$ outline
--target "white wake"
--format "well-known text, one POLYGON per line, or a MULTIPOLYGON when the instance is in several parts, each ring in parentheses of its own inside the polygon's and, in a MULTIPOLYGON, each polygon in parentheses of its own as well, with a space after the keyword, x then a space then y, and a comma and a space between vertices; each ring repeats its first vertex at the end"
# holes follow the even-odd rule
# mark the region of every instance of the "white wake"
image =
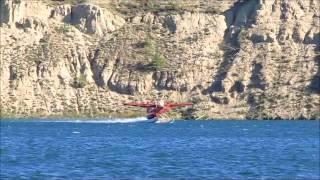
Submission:
POLYGON ((70 119, 64 120, 66 119, 57 120, 51 119, 53 120, 41 120, 36 122, 60 122, 77 123, 104 123, 108 124, 117 123, 132 123, 143 122, 147 122, 148 120, 147 118, 143 117, 138 117, 136 118, 124 118, 106 119, 70 119))

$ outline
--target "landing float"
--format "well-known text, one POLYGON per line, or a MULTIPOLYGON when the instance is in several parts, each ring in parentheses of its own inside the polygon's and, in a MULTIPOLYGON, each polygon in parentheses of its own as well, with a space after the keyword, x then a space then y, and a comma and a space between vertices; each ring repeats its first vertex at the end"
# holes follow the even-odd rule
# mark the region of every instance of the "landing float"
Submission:
POLYGON ((144 108, 146 109, 147 114, 146 119, 147 117, 147 121, 144 122, 160 123, 163 123, 170 122, 170 121, 162 119, 161 116, 162 115, 176 108, 190 106, 193 104, 191 103, 173 103, 165 102, 161 100, 161 101, 155 103, 149 102, 138 102, 124 103, 124 105, 128 106, 132 106, 144 108))

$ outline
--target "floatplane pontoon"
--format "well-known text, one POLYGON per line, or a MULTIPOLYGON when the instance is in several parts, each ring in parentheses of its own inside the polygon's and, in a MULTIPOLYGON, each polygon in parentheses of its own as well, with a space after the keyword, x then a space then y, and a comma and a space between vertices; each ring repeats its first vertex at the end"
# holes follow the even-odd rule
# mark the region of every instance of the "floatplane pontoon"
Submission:
POLYGON ((124 103, 124 105, 129 106, 133 106, 137 107, 146 108, 147 114, 146 118, 148 119, 144 122, 160 122, 158 123, 164 122, 168 122, 170 121, 161 119, 161 115, 172 110, 176 108, 181 107, 191 106, 193 104, 191 103, 166 103, 162 100, 156 103, 146 102, 140 102, 124 103))

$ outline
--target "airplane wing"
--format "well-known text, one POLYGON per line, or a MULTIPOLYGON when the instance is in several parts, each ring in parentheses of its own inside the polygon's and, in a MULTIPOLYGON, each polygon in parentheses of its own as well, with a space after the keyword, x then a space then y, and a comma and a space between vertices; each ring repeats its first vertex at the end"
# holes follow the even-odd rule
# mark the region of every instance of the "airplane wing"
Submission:
POLYGON ((136 102, 132 103, 124 103, 125 106, 133 106, 147 108, 152 107, 156 107, 156 105, 152 103, 143 103, 136 102))

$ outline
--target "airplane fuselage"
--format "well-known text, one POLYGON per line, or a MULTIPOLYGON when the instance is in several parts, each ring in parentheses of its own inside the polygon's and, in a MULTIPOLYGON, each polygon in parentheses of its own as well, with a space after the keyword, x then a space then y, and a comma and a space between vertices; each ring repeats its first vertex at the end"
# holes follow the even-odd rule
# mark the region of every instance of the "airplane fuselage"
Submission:
POLYGON ((175 108, 189 106, 193 104, 191 103, 166 103, 162 102, 162 103, 155 104, 157 103, 125 103, 124 105, 130 106, 134 106, 139 107, 146 108, 147 114, 147 119, 149 120, 153 120, 157 121, 160 116, 165 113, 175 108))

